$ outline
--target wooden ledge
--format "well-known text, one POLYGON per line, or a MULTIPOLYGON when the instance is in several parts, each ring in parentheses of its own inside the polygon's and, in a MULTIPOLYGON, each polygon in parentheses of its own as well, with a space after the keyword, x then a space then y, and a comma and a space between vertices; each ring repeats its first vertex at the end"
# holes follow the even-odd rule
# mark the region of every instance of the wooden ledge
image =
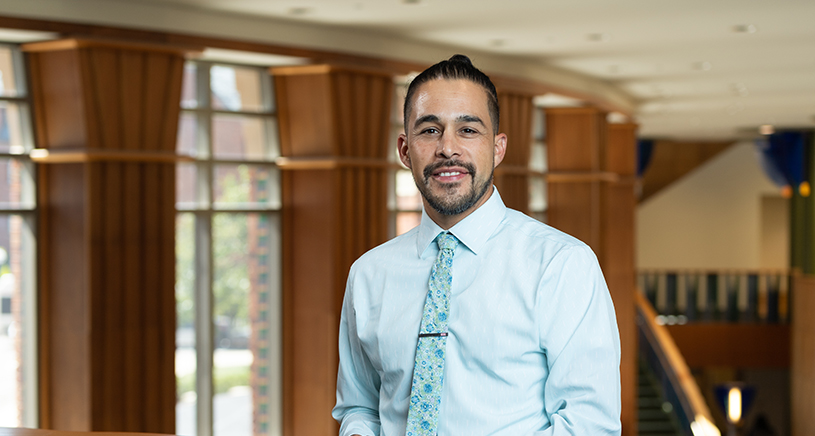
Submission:
POLYGON ((270 67, 268 71, 272 76, 288 76, 311 75, 317 75, 326 74, 334 72, 346 72, 366 74, 391 78, 396 74, 387 69, 367 66, 362 66, 339 63, 334 64, 318 64, 304 65, 284 66, 270 67))
POLYGON ((26 52, 40 52, 73 50, 85 48, 103 48, 154 52, 176 54, 183 56, 190 54, 203 52, 203 47, 197 47, 177 45, 152 43, 136 42, 126 40, 122 40, 95 38, 72 38, 29 43, 21 45, 21 49, 26 52))
POLYGON ((70 150, 48 149, 33 149, 30 154, 31 160, 36 163, 47 164, 80 163, 110 161, 115 162, 153 162, 162 163, 191 162, 195 160, 191 157, 179 155, 170 152, 152 151, 142 151, 134 150, 130 151, 122 150, 70 150))
POLYGON ((330 170, 342 168, 403 168, 397 163, 391 162, 383 158, 367 158, 345 157, 279 157, 275 162, 280 169, 285 170, 330 170))
POLYGON ((547 182, 554 183, 570 183, 593 182, 618 182, 621 180, 621 176, 615 173, 598 171, 580 171, 570 172, 565 171, 561 172, 548 172, 546 175, 547 182))

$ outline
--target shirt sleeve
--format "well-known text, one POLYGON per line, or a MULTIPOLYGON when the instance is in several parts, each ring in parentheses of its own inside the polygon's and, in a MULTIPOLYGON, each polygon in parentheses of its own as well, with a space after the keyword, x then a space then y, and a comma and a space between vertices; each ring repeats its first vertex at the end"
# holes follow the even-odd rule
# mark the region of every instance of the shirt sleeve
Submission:
POLYGON ((339 330, 339 364, 336 395, 337 401, 331 415, 340 423, 340 436, 348 436, 356 434, 363 436, 379 436, 380 422, 378 410, 380 379, 363 349, 359 340, 353 301, 352 271, 347 285, 341 315, 339 330))
POLYGON ((541 283, 539 303, 541 346, 547 356, 549 375, 544 387, 545 411, 551 425, 543 431, 534 433, 538 436, 591 435, 621 435, 620 415, 621 405, 620 371, 620 342, 613 303, 595 255, 587 246, 572 246, 564 249, 553 259, 541 283))

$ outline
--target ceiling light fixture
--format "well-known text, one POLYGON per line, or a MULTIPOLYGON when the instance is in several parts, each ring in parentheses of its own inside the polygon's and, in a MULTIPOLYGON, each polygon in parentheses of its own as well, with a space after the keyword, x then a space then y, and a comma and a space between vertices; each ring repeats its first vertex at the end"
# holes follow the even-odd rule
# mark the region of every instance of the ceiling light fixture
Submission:
POLYGON ((306 7, 293 7, 288 10, 288 14, 296 16, 301 16, 306 14, 310 12, 310 8, 306 7))
POLYGON ((770 124, 764 124, 759 127, 759 130, 760 134, 765 135, 771 135, 776 132, 775 131, 774 126, 770 124))
POLYGON ((757 32, 758 30, 757 26, 753 24, 739 24, 741 25, 737 25, 733 26, 733 31, 737 33, 745 33, 752 34, 757 32))
POLYGON ((747 86, 743 83, 734 83, 733 85, 732 83, 732 88, 735 94, 742 97, 746 97, 749 96, 749 90, 747 86))
POLYGON ((587 36, 588 40, 595 42, 609 42, 611 39, 611 35, 607 33, 592 33, 587 36))

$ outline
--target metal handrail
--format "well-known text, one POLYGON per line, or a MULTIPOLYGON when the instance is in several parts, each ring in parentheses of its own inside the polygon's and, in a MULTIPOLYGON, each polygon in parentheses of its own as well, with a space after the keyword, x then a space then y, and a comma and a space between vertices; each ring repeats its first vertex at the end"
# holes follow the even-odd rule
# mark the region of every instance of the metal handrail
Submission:
POLYGON ((722 436, 715 424, 712 415, 690 370, 675 343, 665 327, 656 321, 657 314, 652 305, 640 292, 635 293, 637 309, 637 319, 640 335, 640 347, 653 371, 661 381, 664 395, 672 405, 686 434, 694 436, 722 436))

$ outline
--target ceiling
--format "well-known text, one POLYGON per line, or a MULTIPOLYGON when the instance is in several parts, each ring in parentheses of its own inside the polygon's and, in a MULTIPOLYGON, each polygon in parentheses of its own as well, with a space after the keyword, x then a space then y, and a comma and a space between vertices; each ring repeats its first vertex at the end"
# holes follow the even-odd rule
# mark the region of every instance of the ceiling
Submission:
POLYGON ((296 44, 429 63, 459 51, 470 55, 485 71, 543 80, 583 94, 598 94, 632 112, 643 136, 695 140, 735 139, 756 136, 760 125, 771 124, 778 128, 815 128, 815 0, 770 1, 766 0, 444 0, 106 0, 41 0, 37 1, 5 0, 0 14, 167 29, 296 44))

